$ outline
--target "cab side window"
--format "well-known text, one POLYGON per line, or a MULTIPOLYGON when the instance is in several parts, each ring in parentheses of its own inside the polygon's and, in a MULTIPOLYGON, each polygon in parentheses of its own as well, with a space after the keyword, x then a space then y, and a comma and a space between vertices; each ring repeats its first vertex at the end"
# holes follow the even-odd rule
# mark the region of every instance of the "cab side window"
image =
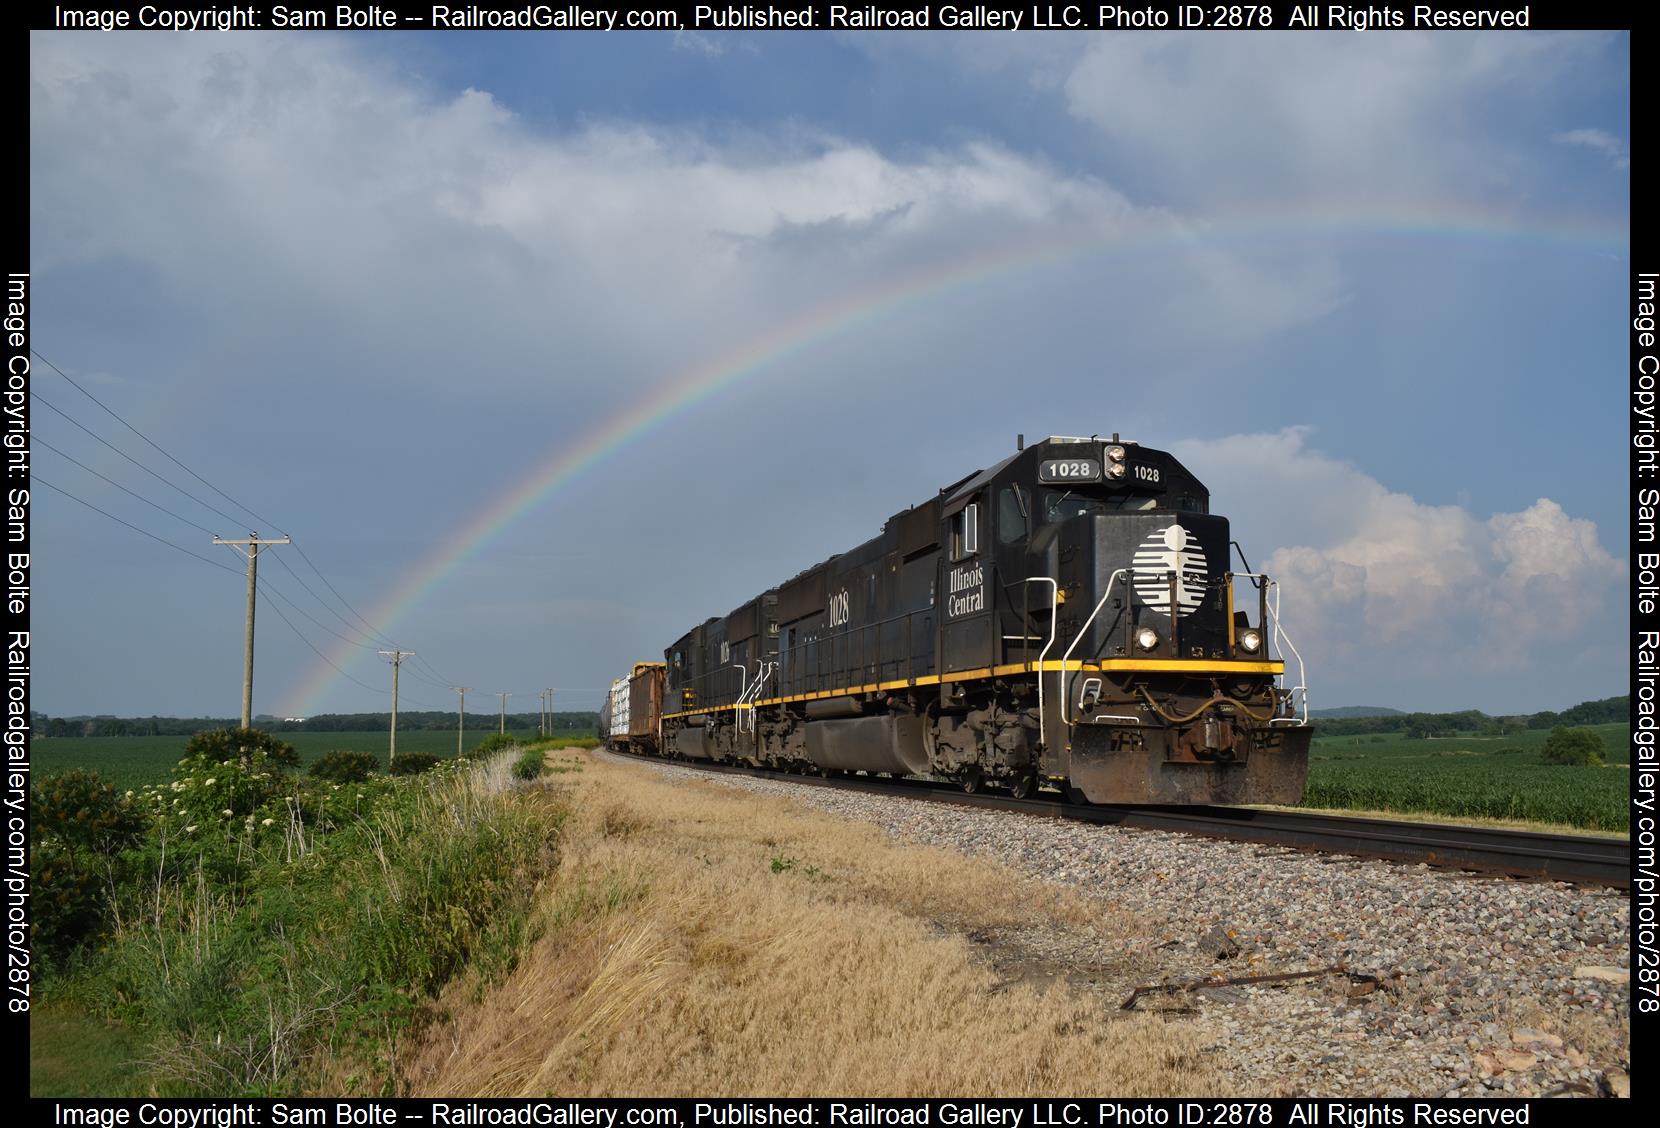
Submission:
POLYGON ((951 518, 951 558, 956 561, 975 554, 978 550, 978 503, 967 505, 951 518))
POLYGON ((997 519, 997 535, 999 543, 1006 545, 1012 544, 1024 539, 1029 533, 1025 499, 1017 493, 1017 487, 1009 486, 999 492, 997 519))

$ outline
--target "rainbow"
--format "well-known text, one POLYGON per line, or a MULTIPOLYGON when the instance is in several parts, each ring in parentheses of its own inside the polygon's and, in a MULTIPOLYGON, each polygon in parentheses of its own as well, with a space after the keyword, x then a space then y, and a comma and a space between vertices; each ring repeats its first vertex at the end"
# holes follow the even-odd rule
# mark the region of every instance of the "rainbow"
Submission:
MULTIPOLYGON (((1135 232, 1072 231, 1038 240, 1029 238, 904 276, 821 305, 669 378, 646 396, 585 433, 581 441, 553 452, 496 502, 441 539, 432 554, 412 568, 367 616, 381 633, 389 632, 423 599, 522 517, 583 473, 684 412, 792 355, 926 298, 935 298, 993 277, 1113 250, 1172 244, 1211 245, 1221 240, 1304 237, 1337 234, 1377 234, 1533 242, 1629 256, 1629 230, 1585 223, 1530 224, 1464 208, 1433 215, 1385 207, 1368 209, 1365 221, 1358 221, 1352 204, 1340 211, 1305 210, 1295 214, 1236 214, 1224 225, 1184 225, 1170 219, 1135 232)), ((341 644, 328 664, 313 672, 291 695, 300 703, 290 712, 309 716, 345 676, 341 671, 359 654, 355 645, 341 644)))

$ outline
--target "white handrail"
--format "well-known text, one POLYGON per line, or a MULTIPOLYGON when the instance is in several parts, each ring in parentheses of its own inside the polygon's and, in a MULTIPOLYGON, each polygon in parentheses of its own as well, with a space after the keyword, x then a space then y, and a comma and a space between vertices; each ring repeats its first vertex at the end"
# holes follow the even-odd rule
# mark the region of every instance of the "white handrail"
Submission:
POLYGON ((1274 622, 1274 634, 1276 642, 1282 649, 1289 649, 1297 661, 1299 669, 1299 685, 1292 688, 1293 705, 1295 709, 1295 695, 1301 692, 1302 724, 1309 725, 1308 691, 1305 665, 1297 649, 1284 631, 1279 611, 1280 587, 1276 582, 1270 580, 1273 598, 1272 611, 1274 622))
MULTIPOLYGON (((1272 643, 1280 652, 1282 662, 1285 651, 1289 650, 1297 662, 1299 684, 1290 688, 1289 692, 1295 709, 1300 693, 1302 717, 1300 724, 1310 724, 1307 696, 1306 666, 1299 652, 1284 630, 1280 614, 1281 585, 1265 573, 1229 572, 1228 576, 1260 580, 1269 586, 1272 602, 1264 604, 1273 623, 1272 643)), ((1295 718, 1271 718, 1268 724, 1281 723, 1298 723, 1295 718)), ((1264 657, 1273 657, 1271 653, 1264 657)))
POLYGON ((1067 666, 1073 651, 1086 636, 1091 625, 1110 597, 1113 589, 1120 577, 1131 570, 1121 568, 1112 573, 1107 588, 1095 607, 1064 654, 1061 662, 1060 679, 1059 683, 1063 694, 1063 719, 1068 724, 1074 723, 1069 714, 1069 705, 1070 695, 1066 688, 1067 666))
POLYGON ((1058 581, 1048 576, 1026 577, 1022 582, 1048 582, 1052 588, 1051 619, 1049 637, 1037 660, 1038 686, 1038 703, 1040 727, 1039 748, 1046 748, 1044 697, 1043 687, 1044 683, 1043 661, 1055 641, 1058 619, 1058 581))
MULTIPOLYGON (((776 662, 762 660, 759 665, 757 675, 754 681, 746 684, 735 706, 739 710, 748 709, 748 731, 752 733, 756 732, 755 721, 755 702, 766 679, 777 666, 776 662)), ((745 715, 740 711, 737 718, 739 731, 744 731, 745 715)), ((747 666, 743 668, 747 680, 747 666)))

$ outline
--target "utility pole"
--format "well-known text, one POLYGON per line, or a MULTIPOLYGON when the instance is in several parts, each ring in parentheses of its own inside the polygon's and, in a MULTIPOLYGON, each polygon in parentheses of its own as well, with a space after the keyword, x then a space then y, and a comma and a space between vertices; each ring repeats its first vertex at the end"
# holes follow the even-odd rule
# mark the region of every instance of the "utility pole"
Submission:
POLYGON ((551 738, 554 734, 554 698, 555 690, 551 688, 546 689, 547 701, 547 735, 551 738))
POLYGON ((458 714, 457 757, 461 757, 463 749, 464 715, 465 694, 472 687, 450 687, 461 696, 458 707, 458 714))
POLYGON ((497 695, 501 700, 501 716, 499 732, 505 734, 505 713, 506 699, 513 695, 509 692, 498 692, 497 695))
POLYGON ((378 653, 391 659, 393 673, 391 719, 390 724, 390 745, 388 767, 390 771, 396 755, 396 730, 399 671, 403 658, 414 656, 415 652, 398 649, 378 651, 378 653))
POLYGON ((546 737, 546 691, 538 691, 539 706, 538 723, 538 733, 539 737, 546 737))
POLYGON ((244 679, 241 720, 242 730, 251 729, 251 719, 256 595, 257 581, 257 559, 260 546, 286 544, 291 543, 287 535, 279 539, 260 539, 256 531, 246 539, 230 540, 213 537, 213 544, 235 546, 246 555, 248 562, 247 607, 245 638, 244 679))

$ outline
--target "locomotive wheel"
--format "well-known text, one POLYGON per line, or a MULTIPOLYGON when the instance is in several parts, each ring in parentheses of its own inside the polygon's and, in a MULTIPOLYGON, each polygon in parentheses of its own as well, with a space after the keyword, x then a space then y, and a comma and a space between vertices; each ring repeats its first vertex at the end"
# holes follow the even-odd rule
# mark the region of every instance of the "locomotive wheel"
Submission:
POLYGON ((959 778, 960 785, 966 794, 976 794, 981 790, 983 783, 983 776, 979 765, 971 765, 962 772, 959 778))
POLYGON ((1011 785, 1011 793, 1015 799, 1026 799, 1031 797, 1037 789, 1037 781, 1035 775, 1029 773, 1018 776, 1011 785))

